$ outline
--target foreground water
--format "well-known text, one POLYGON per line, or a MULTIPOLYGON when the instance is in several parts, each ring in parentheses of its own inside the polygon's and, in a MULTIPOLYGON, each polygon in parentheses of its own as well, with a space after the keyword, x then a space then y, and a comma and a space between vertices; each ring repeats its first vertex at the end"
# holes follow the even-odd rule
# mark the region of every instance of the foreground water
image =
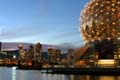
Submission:
POLYGON ((71 75, 57 74, 48 74, 41 72, 43 71, 38 71, 34 70, 36 71, 32 70, 16 70, 16 68, 15 67, 11 68, 4 67, 0 67, 0 80, 120 80, 120 76, 107 76, 103 75, 105 76, 99 75, 101 76, 96 75, 98 76, 92 75, 71 75))

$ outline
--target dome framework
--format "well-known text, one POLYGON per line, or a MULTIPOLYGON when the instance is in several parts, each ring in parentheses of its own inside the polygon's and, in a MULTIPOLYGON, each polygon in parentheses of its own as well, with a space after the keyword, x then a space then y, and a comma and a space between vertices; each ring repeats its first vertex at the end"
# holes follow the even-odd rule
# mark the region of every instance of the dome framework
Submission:
POLYGON ((80 25, 79 29, 81 33, 82 37, 85 42, 86 43, 93 42, 97 40, 105 40, 103 39, 111 40, 115 40, 115 41, 120 39, 120 0, 90 0, 85 6, 83 10, 81 11, 80 20, 80 25))

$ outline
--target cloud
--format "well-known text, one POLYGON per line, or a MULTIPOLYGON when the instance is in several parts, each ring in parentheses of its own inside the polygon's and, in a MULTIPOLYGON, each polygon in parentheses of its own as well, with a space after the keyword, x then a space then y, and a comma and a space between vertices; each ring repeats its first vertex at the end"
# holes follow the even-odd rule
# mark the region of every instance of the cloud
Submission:
POLYGON ((73 42, 67 42, 59 44, 59 45, 61 48, 59 49, 61 49, 63 53, 67 53, 67 50, 70 49, 76 49, 82 46, 83 44, 79 42, 81 41, 75 41, 73 42))
POLYGON ((58 38, 62 38, 66 37, 73 36, 76 34, 78 34, 78 31, 73 31, 69 32, 70 31, 66 32, 60 32, 62 33, 55 36, 53 37, 58 38))
POLYGON ((61 46, 65 48, 69 48, 67 49, 72 48, 77 48, 83 45, 84 44, 80 41, 73 41, 75 42, 70 41, 72 42, 67 42, 59 44, 59 46, 61 46))
POLYGON ((16 28, 12 27, 14 28, 1 27, 0 32, 0 39, 3 40, 8 39, 12 39, 24 37, 28 37, 38 35, 45 34, 47 30, 45 28, 39 27, 14 27, 16 28))
MULTIPOLYGON (((55 41, 53 42, 58 41, 64 42, 62 41, 65 40, 63 41, 67 40, 68 40, 68 39, 79 35, 79 32, 77 31, 60 31, 56 32, 49 38, 51 43, 52 42, 55 41)), ((78 38, 79 38, 79 37, 78 36, 78 38)))

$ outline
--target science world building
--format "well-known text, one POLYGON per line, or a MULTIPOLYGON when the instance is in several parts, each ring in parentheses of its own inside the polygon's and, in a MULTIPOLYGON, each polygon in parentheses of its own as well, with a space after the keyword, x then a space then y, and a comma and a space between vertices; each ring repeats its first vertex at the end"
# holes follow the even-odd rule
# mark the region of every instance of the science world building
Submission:
POLYGON ((120 0, 89 0, 89 1, 85 6, 83 10, 81 11, 80 18, 80 23, 79 30, 83 39, 84 43, 90 45, 90 47, 93 47, 93 54, 95 54, 96 58, 97 59, 99 64, 108 64, 106 63, 114 64, 118 64, 119 66, 120 52, 120 0))

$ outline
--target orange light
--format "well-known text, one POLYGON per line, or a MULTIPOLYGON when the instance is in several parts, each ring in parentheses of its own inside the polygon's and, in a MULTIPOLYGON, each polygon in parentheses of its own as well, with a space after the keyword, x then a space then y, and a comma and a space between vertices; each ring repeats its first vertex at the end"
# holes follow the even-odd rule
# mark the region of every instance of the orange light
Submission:
POLYGON ((120 17, 120 11, 117 16, 120 17))

